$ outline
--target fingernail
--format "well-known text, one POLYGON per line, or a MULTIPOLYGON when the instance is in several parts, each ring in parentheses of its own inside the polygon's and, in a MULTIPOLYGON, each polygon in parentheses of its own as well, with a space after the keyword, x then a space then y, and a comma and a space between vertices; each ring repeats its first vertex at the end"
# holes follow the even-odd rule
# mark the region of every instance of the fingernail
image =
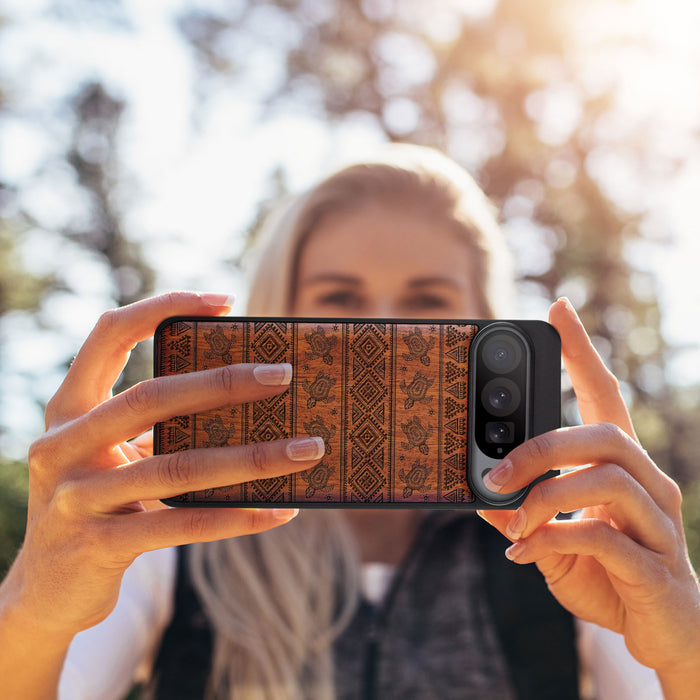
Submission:
POLYGON ((286 508, 274 508, 273 511, 273 515, 275 519, 283 521, 288 521, 292 519, 298 515, 300 509, 286 508))
POLYGON ((286 385, 290 383, 292 375, 292 365, 288 363, 279 363, 281 364, 259 365, 254 368, 253 373, 256 379, 260 384, 268 386, 275 386, 286 385))
POLYGON ((518 540, 519 539, 527 524, 527 516, 523 509, 518 509, 506 528, 506 532, 507 536, 514 540, 518 540))
POLYGON ((572 316, 578 320, 578 315, 571 302, 566 296, 562 296, 556 300, 564 303, 566 309, 572 316))
POLYGON ((514 562, 518 557, 522 557, 526 549, 525 542, 519 541, 509 546, 505 551, 505 557, 514 562))
POLYGON ((508 482, 512 474, 513 468, 510 460, 504 460, 496 467, 485 475, 483 481, 487 489, 498 493, 504 485, 508 482))
POLYGON ((311 437, 309 438, 300 438, 292 440, 287 443, 286 451, 289 458, 294 461, 305 461, 318 459, 325 454, 325 445, 322 437, 311 437))
POLYGON ((235 301, 235 295, 220 294, 212 293, 200 293, 199 296, 202 301, 209 306, 218 307, 228 307, 229 309, 233 308, 235 301))

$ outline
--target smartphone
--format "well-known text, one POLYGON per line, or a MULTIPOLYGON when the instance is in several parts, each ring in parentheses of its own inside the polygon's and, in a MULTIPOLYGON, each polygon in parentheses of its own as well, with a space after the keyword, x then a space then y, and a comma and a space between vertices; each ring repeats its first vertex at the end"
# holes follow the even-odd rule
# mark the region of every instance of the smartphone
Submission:
POLYGON ((497 494, 484 487, 483 476, 517 445, 533 436, 560 427, 561 362, 559 337, 554 327, 543 321, 353 319, 246 317, 174 317, 162 322, 156 332, 154 349, 155 377, 219 367, 231 363, 292 363, 294 376, 287 391, 267 399, 192 415, 176 416, 155 426, 154 453, 165 454, 187 449, 233 445, 300 436, 322 436, 326 454, 316 466, 293 474, 183 494, 163 501, 171 506, 255 506, 373 508, 516 508, 531 486, 511 494, 497 494))

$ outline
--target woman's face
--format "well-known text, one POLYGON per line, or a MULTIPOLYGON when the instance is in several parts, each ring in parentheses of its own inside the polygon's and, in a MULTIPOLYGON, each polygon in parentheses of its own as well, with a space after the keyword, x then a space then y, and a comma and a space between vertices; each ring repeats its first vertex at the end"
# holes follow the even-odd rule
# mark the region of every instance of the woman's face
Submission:
POLYGON ((409 207, 372 204, 354 212, 341 212, 325 216, 311 234, 300 255, 297 288, 292 312, 298 316, 414 318, 477 318, 485 315, 474 286, 473 264, 467 244, 444 223, 434 223, 426 214, 418 214, 409 207))

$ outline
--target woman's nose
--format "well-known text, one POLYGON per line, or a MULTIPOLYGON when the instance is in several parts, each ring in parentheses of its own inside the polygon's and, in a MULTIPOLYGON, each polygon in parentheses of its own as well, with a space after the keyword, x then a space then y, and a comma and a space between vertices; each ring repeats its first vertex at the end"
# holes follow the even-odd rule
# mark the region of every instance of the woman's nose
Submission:
POLYGON ((396 304, 390 299, 382 298, 380 299, 376 299, 367 305, 367 316, 373 318, 394 318, 400 316, 396 304))

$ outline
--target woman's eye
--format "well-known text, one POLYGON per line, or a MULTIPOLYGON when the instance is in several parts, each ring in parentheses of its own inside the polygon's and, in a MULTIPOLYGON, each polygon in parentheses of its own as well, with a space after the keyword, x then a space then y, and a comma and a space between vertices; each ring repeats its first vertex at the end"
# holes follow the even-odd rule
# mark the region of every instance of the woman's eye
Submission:
POLYGON ((450 301, 443 296, 428 294, 420 294, 422 295, 412 297, 406 300, 405 305, 407 309, 416 310, 444 310, 450 306, 450 301))
POLYGON ((352 291, 336 291, 321 295, 317 300, 319 305, 344 309, 351 309, 360 308, 363 302, 360 295, 352 291))

